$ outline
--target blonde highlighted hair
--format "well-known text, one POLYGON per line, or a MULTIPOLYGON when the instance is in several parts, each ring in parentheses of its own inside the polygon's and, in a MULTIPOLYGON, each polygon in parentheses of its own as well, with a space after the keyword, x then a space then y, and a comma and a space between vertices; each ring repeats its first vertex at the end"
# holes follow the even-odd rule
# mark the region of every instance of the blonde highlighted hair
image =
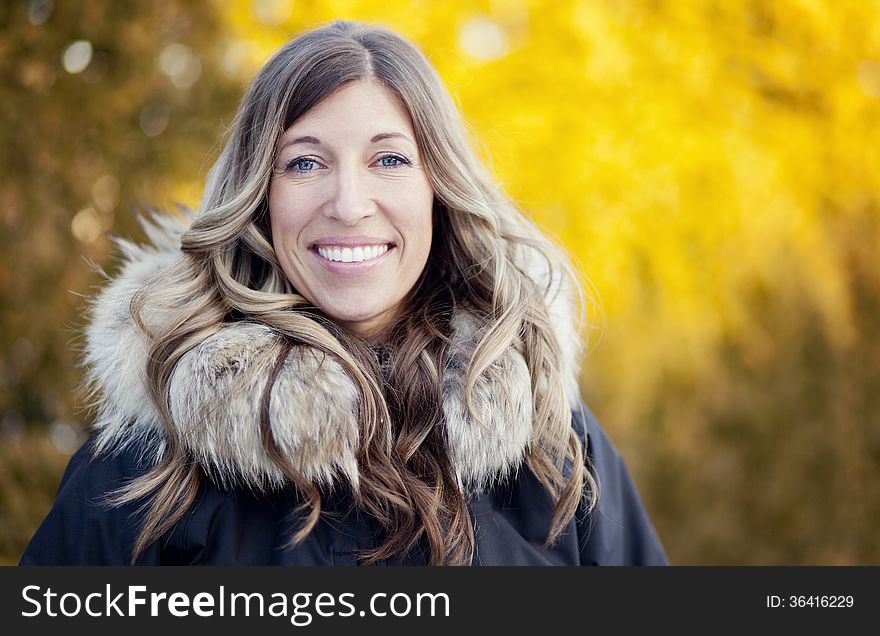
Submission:
MULTIPOLYGON (((562 249, 553 243, 502 193, 471 148, 459 112, 432 65, 412 44, 386 28, 339 20, 290 40, 264 65, 245 94, 220 157, 209 174, 198 214, 181 241, 183 256, 136 293, 132 314, 151 344, 146 378, 165 430, 165 454, 157 466, 114 495, 115 504, 144 498, 147 512, 132 559, 174 525, 193 504, 204 474, 185 449, 172 422, 168 399, 170 378, 181 356, 232 320, 247 320, 268 325, 294 346, 312 347, 336 358, 359 392, 359 486, 353 494, 356 505, 374 515, 385 530, 384 543, 360 556, 366 565, 410 550, 423 536, 428 540, 431 564, 471 564, 474 554, 474 530, 465 495, 456 479, 443 436, 441 379, 450 343, 450 318, 461 309, 479 317, 482 337, 469 363, 465 389, 468 405, 474 382, 511 346, 522 354, 531 375, 533 437, 523 459, 557 503, 546 543, 550 546, 573 518, 586 492, 588 511, 596 505, 596 485, 585 464, 581 442, 571 426, 571 409, 564 382, 563 355, 549 316, 547 293, 521 266, 520 251, 531 250, 546 263, 549 281, 560 281, 578 295, 578 326, 583 322, 585 298, 581 279, 562 249), (368 78, 381 82, 395 93, 411 117, 421 158, 434 191, 434 233, 427 267, 404 301, 407 308, 380 336, 394 356, 387 378, 383 376, 369 342, 339 327, 291 286, 273 252, 267 193, 279 137, 293 122, 345 83, 368 78), (162 324, 149 324, 147 306, 162 306, 162 324)), ((273 442, 267 407, 262 410, 263 448, 302 495, 304 521, 289 543, 296 545, 316 526, 321 510, 321 491, 295 469, 273 442)))

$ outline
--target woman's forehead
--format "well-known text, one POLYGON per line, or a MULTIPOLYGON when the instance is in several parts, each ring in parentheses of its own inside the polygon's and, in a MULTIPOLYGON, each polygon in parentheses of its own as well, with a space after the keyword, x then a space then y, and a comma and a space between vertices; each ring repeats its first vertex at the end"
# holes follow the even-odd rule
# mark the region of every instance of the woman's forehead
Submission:
POLYGON ((329 143, 334 140, 355 140, 366 143, 375 143, 379 135, 385 135, 384 139, 395 137, 414 143, 414 132, 410 115, 397 95, 389 88, 378 82, 367 80, 362 80, 344 85, 323 99, 300 117, 284 131, 279 141, 281 147, 299 143, 316 145, 329 143))

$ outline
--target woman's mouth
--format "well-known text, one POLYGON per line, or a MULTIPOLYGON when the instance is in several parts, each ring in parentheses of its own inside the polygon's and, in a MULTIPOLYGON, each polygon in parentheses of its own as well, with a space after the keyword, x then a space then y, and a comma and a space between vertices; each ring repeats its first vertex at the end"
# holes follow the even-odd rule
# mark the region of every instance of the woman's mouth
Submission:
POLYGON ((340 263, 352 263, 363 262, 375 259, 384 254, 394 245, 391 244, 382 245, 347 247, 342 248, 338 247, 328 247, 316 246, 315 249, 321 257, 327 260, 340 263))
POLYGON ((370 271, 379 266, 387 259, 389 254, 397 248, 393 243, 382 245, 348 247, 322 246, 315 245, 309 250, 316 258, 325 270, 338 275, 347 276, 354 276, 370 271))

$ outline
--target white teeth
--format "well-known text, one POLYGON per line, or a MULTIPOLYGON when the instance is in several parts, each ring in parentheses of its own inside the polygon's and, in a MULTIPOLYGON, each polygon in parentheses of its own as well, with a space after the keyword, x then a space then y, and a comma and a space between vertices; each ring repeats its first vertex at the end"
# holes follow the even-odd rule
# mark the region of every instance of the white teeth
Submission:
POLYGON ((328 248, 322 247, 317 248, 318 253, 326 259, 338 262, 359 262, 376 258, 385 253, 388 249, 388 245, 375 246, 359 246, 352 249, 347 247, 343 248, 332 247, 328 248))

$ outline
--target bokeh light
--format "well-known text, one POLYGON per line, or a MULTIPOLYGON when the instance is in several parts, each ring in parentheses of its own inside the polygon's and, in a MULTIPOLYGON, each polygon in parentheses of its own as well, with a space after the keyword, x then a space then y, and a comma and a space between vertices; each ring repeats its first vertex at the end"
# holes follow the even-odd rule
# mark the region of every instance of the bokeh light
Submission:
POLYGON ((85 70, 91 62, 93 53, 91 41, 83 40, 78 40, 68 45, 65 49, 62 55, 62 63, 64 68, 68 73, 75 74, 79 73, 85 70))

